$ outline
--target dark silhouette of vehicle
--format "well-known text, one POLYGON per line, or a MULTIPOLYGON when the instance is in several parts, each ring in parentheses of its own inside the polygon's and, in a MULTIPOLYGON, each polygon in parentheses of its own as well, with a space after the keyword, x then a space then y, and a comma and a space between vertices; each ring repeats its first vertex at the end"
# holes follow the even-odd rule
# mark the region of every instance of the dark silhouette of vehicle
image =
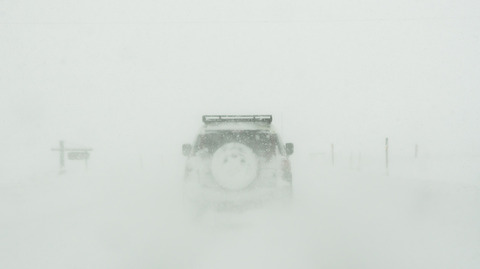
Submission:
POLYGON ((283 144, 279 136, 272 125, 272 115, 204 115, 203 120, 204 124, 201 128, 193 144, 183 144, 183 153, 187 158, 184 179, 184 185, 186 201, 196 209, 237 210, 243 210, 271 203, 290 201, 292 197, 292 174, 289 157, 294 152, 294 147, 292 143, 283 144))

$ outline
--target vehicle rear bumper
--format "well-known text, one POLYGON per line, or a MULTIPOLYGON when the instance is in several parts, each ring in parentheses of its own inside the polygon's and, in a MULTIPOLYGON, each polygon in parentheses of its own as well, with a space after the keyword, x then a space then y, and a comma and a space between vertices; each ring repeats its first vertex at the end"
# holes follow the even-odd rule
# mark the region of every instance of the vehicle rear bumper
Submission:
POLYGON ((219 211, 244 210, 256 208, 281 201, 290 201, 292 191, 291 186, 281 186, 283 187, 271 188, 258 188, 241 191, 236 191, 214 190, 206 188, 188 189, 185 190, 188 200, 197 206, 212 208, 219 211))

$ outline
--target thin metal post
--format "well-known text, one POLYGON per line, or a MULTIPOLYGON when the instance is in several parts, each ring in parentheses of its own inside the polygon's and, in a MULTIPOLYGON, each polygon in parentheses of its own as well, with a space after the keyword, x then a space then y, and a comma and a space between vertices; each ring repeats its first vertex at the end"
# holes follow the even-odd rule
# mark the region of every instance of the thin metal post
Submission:
POLYGON ((388 154, 389 156, 388 147, 389 147, 388 144, 388 137, 386 137, 385 142, 385 155, 387 174, 388 176, 388 171, 389 161, 388 156, 389 158, 388 154))
POLYGON ((350 158, 349 160, 350 166, 350 170, 353 170, 353 153, 351 150, 350 154, 350 158))
POLYGON ((358 155, 358 169, 360 172, 361 168, 361 152, 359 152, 358 155))
POLYGON ((88 155, 88 151, 85 151, 85 154, 87 154, 87 157, 85 157, 85 170, 88 170, 88 160, 89 156, 88 155))
POLYGON ((60 163, 60 171, 61 173, 64 169, 65 165, 64 154, 65 150, 64 146, 64 142, 62 139, 59 143, 59 151, 60 161, 59 159, 60 163))
POLYGON ((332 142, 331 147, 331 158, 332 166, 334 166, 334 145, 332 142))

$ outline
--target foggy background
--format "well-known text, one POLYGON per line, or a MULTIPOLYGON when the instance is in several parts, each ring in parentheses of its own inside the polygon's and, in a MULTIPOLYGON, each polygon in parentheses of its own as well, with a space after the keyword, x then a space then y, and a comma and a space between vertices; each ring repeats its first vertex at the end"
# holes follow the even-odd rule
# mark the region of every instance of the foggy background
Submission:
POLYGON ((0 1, 0 182, 2 215, 0 219, 0 268, 183 268, 288 267, 333 268, 477 268, 480 264, 479 168, 480 64, 480 4, 475 1, 320 1, 39 1, 0 1), (273 123, 285 142, 295 142, 296 152, 291 156, 296 194, 295 210, 288 216, 275 216, 260 222, 261 216, 246 217, 259 225, 252 229, 195 230, 184 223, 175 205, 181 195, 178 190, 185 160, 181 155, 181 144, 193 142, 203 114, 273 114, 273 123), (87 172, 82 162, 66 161, 66 175, 58 175, 58 153, 51 151, 63 139, 68 147, 93 147, 87 172), (390 171, 386 176, 384 138, 389 137, 390 171), (330 162, 330 144, 335 144, 335 167, 330 162), (413 158, 415 143, 419 146, 418 159, 413 158))

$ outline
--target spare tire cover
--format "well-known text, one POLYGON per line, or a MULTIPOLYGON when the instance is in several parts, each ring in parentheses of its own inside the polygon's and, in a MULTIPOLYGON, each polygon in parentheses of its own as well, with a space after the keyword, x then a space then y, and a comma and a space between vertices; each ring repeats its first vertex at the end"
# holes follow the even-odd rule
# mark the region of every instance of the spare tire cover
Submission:
POLYGON ((256 156, 251 148, 243 144, 234 142, 225 144, 218 149, 213 155, 212 160, 212 165, 211 170, 216 182, 223 188, 231 190, 238 190, 243 189, 250 185, 253 182, 257 175, 258 162, 256 156))

